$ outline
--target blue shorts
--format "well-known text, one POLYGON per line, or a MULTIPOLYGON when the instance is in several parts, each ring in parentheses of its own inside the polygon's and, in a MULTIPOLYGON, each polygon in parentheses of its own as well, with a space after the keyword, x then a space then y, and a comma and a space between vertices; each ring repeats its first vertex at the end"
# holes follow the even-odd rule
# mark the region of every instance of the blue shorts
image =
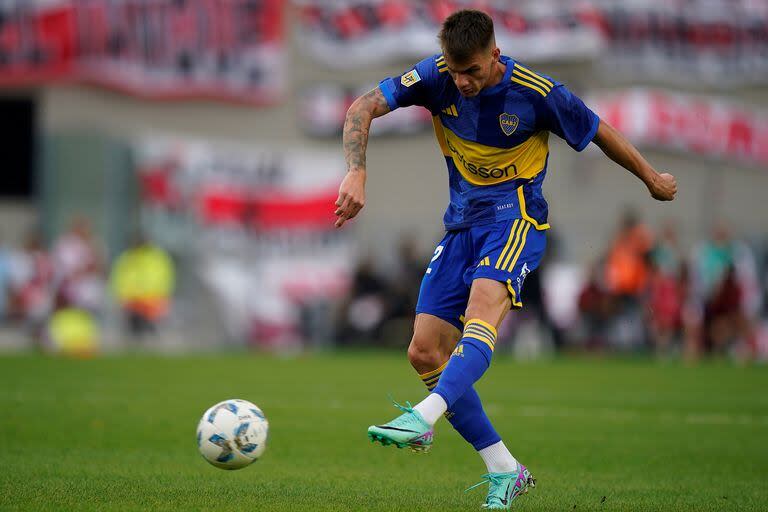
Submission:
POLYGON ((507 284, 513 308, 522 308, 521 292, 525 276, 538 267, 546 246, 545 230, 536 230, 533 224, 523 219, 514 219, 506 221, 470 227, 462 230, 449 231, 438 245, 421 284, 416 313, 426 313, 440 318, 463 330, 463 318, 468 302, 471 284, 476 278, 487 278, 507 284))

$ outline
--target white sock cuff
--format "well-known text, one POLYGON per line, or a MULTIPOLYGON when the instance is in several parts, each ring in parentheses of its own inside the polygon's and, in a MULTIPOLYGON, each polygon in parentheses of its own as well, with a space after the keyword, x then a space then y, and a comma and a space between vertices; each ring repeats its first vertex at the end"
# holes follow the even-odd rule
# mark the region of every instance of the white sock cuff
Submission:
POLYGON ((478 452, 485 463, 489 473, 503 473, 517 471, 519 465, 517 461, 508 450, 502 440, 496 443, 480 450, 478 452))
POLYGON ((413 408, 415 410, 420 413, 423 418, 431 425, 434 425, 439 418, 447 411, 447 404, 443 397, 436 393, 431 393, 423 400, 413 408))

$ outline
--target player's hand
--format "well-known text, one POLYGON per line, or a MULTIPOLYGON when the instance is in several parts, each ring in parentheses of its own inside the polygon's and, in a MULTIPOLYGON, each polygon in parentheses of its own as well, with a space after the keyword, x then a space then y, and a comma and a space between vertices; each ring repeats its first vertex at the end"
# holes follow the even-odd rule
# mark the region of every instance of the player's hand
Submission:
POLYGON ((670 201, 674 199, 677 191, 677 186, 675 177, 673 175, 666 173, 656 174, 653 180, 648 186, 651 196, 655 199, 661 201, 670 201))
POLYGON ((348 172, 340 185, 338 198, 335 204, 338 208, 336 209, 335 214, 338 218, 335 223, 336 228, 341 227, 346 221, 355 217, 364 206, 365 200, 365 185, 366 175, 365 171, 358 170, 348 172))

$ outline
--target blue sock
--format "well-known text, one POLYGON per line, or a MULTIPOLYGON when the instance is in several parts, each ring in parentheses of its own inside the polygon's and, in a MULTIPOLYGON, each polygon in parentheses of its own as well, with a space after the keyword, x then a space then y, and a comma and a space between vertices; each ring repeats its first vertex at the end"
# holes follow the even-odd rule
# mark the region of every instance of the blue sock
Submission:
POLYGON ((445 401, 450 411, 454 405, 473 385, 485 372, 489 368, 497 333, 493 326, 479 319, 471 319, 466 322, 463 336, 445 367, 433 392, 439 394, 445 401))
MULTIPOLYGON (((501 438, 495 430, 485 412, 479 397, 474 387, 470 387, 454 404, 448 411, 445 416, 457 432, 478 451, 499 442, 501 438)), ((419 375, 431 392, 437 385, 441 375, 447 363, 436 370, 419 375)))

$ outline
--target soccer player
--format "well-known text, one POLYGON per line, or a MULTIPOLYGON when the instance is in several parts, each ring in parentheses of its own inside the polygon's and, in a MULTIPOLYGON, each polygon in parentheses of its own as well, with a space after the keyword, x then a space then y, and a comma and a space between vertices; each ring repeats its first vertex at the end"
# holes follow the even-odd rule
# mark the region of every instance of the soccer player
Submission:
MULTIPOLYGON (((489 489, 484 508, 506 510, 514 499, 536 483, 528 470, 513 457, 488 419, 473 385, 490 366, 499 325, 510 309, 522 308, 521 291, 526 275, 536 269, 544 252, 548 210, 541 188, 547 169, 549 132, 554 133, 579 152, 593 141, 608 157, 638 177, 656 200, 671 201, 677 192, 674 176, 658 173, 623 136, 596 115, 564 85, 502 54, 496 46, 492 19, 482 11, 462 10, 447 17, 438 36, 443 53, 423 60, 402 75, 382 80, 377 88, 358 98, 347 111, 343 134, 343 145, 348 171, 339 189, 336 227, 357 215, 365 203, 366 150, 371 120, 402 106, 419 105, 431 111, 437 140, 449 170, 450 202, 444 217, 446 233, 436 249, 422 281, 408 358, 431 393, 414 407, 397 405, 404 413, 389 423, 369 427, 368 434, 373 441, 424 451, 433 443, 433 425, 444 414, 455 429, 477 450, 486 464, 489 489)), ((524 393, 523 383, 510 380, 510 394, 524 393)))

